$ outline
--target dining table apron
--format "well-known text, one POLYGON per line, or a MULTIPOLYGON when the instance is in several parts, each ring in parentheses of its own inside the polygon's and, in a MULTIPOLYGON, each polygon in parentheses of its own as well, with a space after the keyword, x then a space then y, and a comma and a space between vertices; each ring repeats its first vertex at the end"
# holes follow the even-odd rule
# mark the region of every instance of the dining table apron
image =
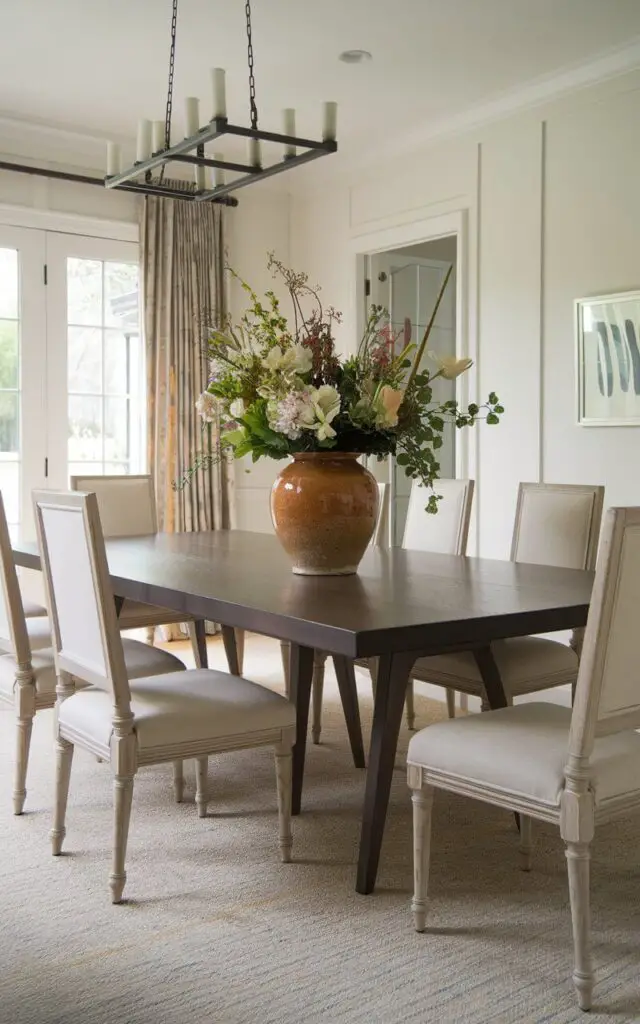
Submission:
MULTIPOLYGON (((416 658, 463 649, 473 651, 491 708, 504 706, 507 701, 490 644, 503 638, 565 630, 585 626, 593 581, 591 572, 480 558, 442 555, 396 548, 372 548, 367 551, 357 574, 348 576, 301 576, 292 574, 289 559, 274 536, 239 530, 151 535, 106 540, 107 556, 114 596, 175 609, 178 622, 182 613, 221 623, 230 672, 239 672, 234 627, 290 642, 290 696, 297 709, 297 733, 293 769, 293 814, 301 811, 308 719, 315 649, 333 656, 336 672, 346 713, 356 714, 354 659, 378 658, 378 669, 362 816, 356 890, 364 895, 374 891, 406 690, 416 658)), ((20 540, 12 545, 16 564, 32 569, 41 568, 37 544, 20 540)))

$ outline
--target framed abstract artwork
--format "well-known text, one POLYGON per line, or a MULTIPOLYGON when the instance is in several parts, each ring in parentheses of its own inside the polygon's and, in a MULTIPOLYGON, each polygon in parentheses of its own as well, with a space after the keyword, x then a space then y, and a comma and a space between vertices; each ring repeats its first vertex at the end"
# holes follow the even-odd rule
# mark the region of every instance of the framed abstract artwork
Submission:
POLYGON ((640 291, 635 291, 580 299, 575 302, 576 346, 577 368, 577 408, 579 424, 589 426, 640 425, 640 291))

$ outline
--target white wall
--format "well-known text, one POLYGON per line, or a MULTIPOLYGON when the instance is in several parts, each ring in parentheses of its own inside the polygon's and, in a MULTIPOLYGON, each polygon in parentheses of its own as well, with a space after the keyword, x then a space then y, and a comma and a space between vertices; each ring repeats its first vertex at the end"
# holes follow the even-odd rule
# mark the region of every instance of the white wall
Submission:
POLYGON ((496 389, 508 410, 499 428, 478 428, 474 455, 477 484, 476 510, 480 553, 507 558, 518 480, 534 480, 605 483, 607 503, 640 503, 640 432, 638 428, 580 428, 575 423, 573 300, 584 295, 639 287, 640 191, 637 184, 640 161, 640 71, 636 71, 439 144, 405 159, 397 157, 367 175, 292 200, 291 261, 320 280, 331 303, 348 312, 340 340, 345 349, 356 343, 353 295, 359 239, 365 252, 368 236, 462 209, 467 217, 469 249, 466 271, 469 306, 467 329, 471 353, 477 343, 476 387, 479 398, 496 389))

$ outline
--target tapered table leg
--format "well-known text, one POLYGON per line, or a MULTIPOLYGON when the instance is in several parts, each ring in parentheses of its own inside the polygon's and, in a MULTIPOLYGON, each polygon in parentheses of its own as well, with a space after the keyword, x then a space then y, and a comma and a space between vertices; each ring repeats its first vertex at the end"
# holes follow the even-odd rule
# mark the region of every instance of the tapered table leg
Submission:
POLYGON ((229 670, 232 675, 240 675, 240 668, 236 637, 236 631, 234 627, 222 625, 222 632, 223 642, 227 659, 229 670))
POLYGON ((195 636, 200 660, 200 665, 203 669, 208 667, 208 660, 206 636, 205 621, 202 619, 198 619, 194 621, 195 636))
POLYGON ((365 768, 365 758, 354 666, 352 659, 340 656, 334 656, 333 660, 349 738, 355 767, 360 768, 365 768))
POLYGON ((408 653, 385 654, 379 658, 369 760, 366 783, 356 886, 356 891, 362 894, 371 893, 375 885, 400 727, 408 682, 415 659, 415 655, 408 653))
POLYGON ((293 751, 292 812, 295 816, 300 813, 310 701, 314 662, 314 650, 292 643, 290 651, 290 699, 296 708, 296 741, 293 751))
MULTIPOLYGON (((487 699, 491 710, 507 707, 510 702, 504 689, 499 669, 490 646, 474 650, 473 654, 481 676, 487 699)), ((517 827, 520 831, 520 815, 514 811, 514 816, 517 827)))

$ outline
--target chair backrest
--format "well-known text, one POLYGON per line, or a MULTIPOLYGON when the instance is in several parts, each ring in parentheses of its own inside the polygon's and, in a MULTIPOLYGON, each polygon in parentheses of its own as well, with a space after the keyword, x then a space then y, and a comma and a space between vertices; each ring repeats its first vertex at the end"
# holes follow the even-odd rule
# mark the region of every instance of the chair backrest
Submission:
POLYGON ((23 604, 13 554, 2 494, 0 492, 0 651, 11 654, 21 666, 27 667, 31 661, 31 652, 25 619, 23 604))
POLYGON ((474 487, 474 480, 438 479, 434 485, 434 492, 442 496, 436 514, 426 512, 425 508, 432 491, 417 481, 412 482, 402 548, 463 556, 466 552, 474 487))
POLYGON ((86 493, 34 492, 33 498, 43 574, 51 620, 56 672, 65 672, 112 693, 115 707, 122 714, 128 714, 130 696, 122 646, 111 587, 96 495, 86 493))
POLYGON ((378 509, 376 523, 373 535, 370 544, 371 547, 384 546, 385 542, 385 537, 388 524, 388 497, 389 487, 388 483, 382 482, 378 482, 378 509))
POLYGON ((595 567, 605 488, 600 486, 528 483, 521 483, 519 487, 511 551, 511 561, 570 568, 591 570, 595 567))
POLYGON ((581 659, 573 711, 568 753, 579 759, 590 756, 594 736, 640 727, 640 660, 638 656, 638 609, 640 605, 640 508, 612 508, 607 511, 581 659))
POLYGON ((150 475, 83 475, 70 477, 70 487, 72 491, 92 492, 96 494, 102 526, 103 535, 108 538, 127 536, 140 536, 157 532, 157 523, 155 497, 153 482, 150 475))

